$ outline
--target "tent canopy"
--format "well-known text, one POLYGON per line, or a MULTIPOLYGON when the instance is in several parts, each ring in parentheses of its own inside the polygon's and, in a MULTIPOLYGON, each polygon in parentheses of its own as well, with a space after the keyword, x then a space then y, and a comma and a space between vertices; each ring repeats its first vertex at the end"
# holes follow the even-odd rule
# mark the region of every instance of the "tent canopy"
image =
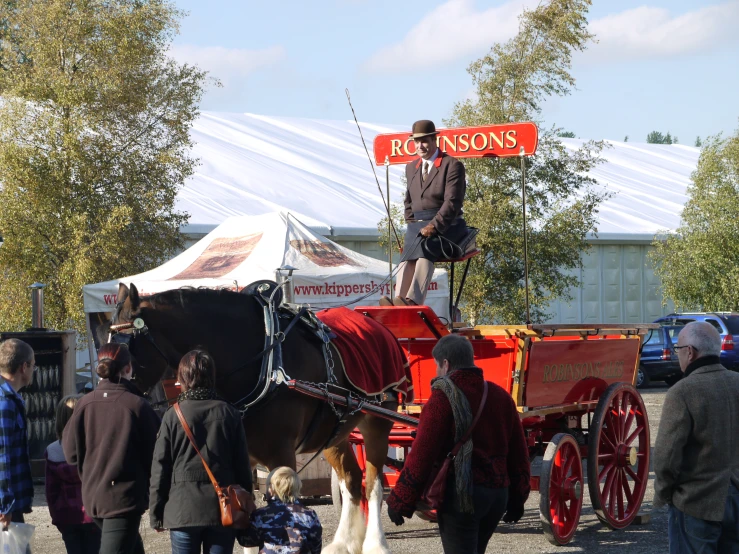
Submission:
MULTIPOLYGON (((388 263, 352 251, 314 233, 286 211, 256 216, 231 217, 189 249, 155 269, 136 275, 83 287, 84 307, 86 313, 111 311, 116 303, 119 283, 134 283, 142 296, 185 286, 240 289, 255 281, 263 279, 278 280, 288 272, 279 268, 293 267, 292 301, 320 308, 335 306, 355 301, 367 305, 377 304, 381 295, 389 295, 389 286, 383 282, 388 278, 388 263)), ((447 314, 448 290, 447 276, 444 270, 436 269, 426 302, 440 315, 447 314)))
MULTIPOLYGON (((309 227, 324 235, 377 235, 377 222, 386 215, 375 179, 354 121, 337 121, 204 111, 192 126, 193 154, 203 162, 178 194, 176 208, 190 214, 190 225, 220 225, 228 216, 261 214, 287 209, 309 227)), ((601 156, 604 161, 587 172, 602 188, 615 193, 599 207, 598 234, 652 235, 660 229, 676 229, 680 223, 680 213, 687 198, 686 191, 701 150, 688 146, 609 141, 601 156)), ((405 187, 400 179, 404 166, 390 166, 390 202, 401 203, 405 187)), ((373 138, 379 133, 402 131, 410 127, 362 123, 363 133, 371 152, 373 138)), ((565 138, 560 141, 570 150, 580 148, 586 140, 565 138)), ((376 168, 384 192, 384 168, 376 168)))

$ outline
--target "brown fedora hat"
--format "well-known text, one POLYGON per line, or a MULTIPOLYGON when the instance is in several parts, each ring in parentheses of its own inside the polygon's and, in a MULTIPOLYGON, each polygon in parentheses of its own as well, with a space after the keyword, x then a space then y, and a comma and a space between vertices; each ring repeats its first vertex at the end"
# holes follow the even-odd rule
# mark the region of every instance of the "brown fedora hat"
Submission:
POLYGON ((416 139, 421 138, 427 136, 439 134, 438 133, 432 120, 419 120, 414 123, 412 127, 412 132, 410 136, 411 138, 416 139))

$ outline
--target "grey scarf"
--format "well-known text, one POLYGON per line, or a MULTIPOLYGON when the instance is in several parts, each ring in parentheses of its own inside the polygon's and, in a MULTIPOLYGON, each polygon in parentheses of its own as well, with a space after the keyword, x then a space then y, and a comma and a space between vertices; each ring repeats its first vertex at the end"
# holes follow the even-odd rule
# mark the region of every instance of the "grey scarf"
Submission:
MULTIPOLYGON (((463 444, 454 461, 454 470, 456 489, 457 510, 463 513, 474 513, 472 467, 471 462, 473 446, 471 437, 463 444)), ((455 425, 455 443, 462 439, 472 423, 473 415, 468 401, 465 395, 451 380, 448 376, 433 379, 431 388, 440 390, 445 393, 450 403, 453 413, 455 425)))

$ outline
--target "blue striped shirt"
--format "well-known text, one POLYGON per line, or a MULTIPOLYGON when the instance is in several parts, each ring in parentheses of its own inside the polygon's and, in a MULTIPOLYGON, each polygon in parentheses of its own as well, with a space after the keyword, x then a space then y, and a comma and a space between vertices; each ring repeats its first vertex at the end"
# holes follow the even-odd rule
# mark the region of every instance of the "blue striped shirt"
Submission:
POLYGON ((32 504, 34 491, 31 473, 26 414, 24 402, 6 380, 0 377, 0 513, 5 514, 10 511, 17 512, 29 512, 32 504))

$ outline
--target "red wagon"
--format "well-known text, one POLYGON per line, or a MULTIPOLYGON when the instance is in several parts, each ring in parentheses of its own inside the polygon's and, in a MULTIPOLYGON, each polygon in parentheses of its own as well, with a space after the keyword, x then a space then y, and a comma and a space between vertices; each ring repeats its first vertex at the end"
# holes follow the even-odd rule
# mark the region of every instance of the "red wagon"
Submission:
MULTIPOLYGON (((519 410, 532 461, 531 489, 540 491, 540 514, 544 533, 552 544, 563 545, 571 540, 577 528, 583 504, 586 479, 592 505, 599 519, 611 529, 621 529, 632 523, 639 511, 648 481, 650 448, 649 427, 644 402, 634 386, 643 337, 655 324, 637 325, 564 325, 480 326, 453 330, 468 337, 474 347, 476 364, 483 369, 485 378, 509 391, 519 410)), ((430 383, 437 369, 430 352, 440 338, 450 332, 428 306, 388 307, 356 307, 360 312, 382 323, 394 333, 403 347, 411 364, 415 401, 399 409, 392 432, 390 436, 390 451, 396 450, 396 457, 389 456, 384 474, 385 486, 388 491, 395 485, 405 457, 412 448, 417 417, 431 394, 430 383)), ((357 430, 351 437, 360 465, 364 469, 364 441, 357 430)), ((419 512, 421 517, 434 521, 434 512, 419 512)))

